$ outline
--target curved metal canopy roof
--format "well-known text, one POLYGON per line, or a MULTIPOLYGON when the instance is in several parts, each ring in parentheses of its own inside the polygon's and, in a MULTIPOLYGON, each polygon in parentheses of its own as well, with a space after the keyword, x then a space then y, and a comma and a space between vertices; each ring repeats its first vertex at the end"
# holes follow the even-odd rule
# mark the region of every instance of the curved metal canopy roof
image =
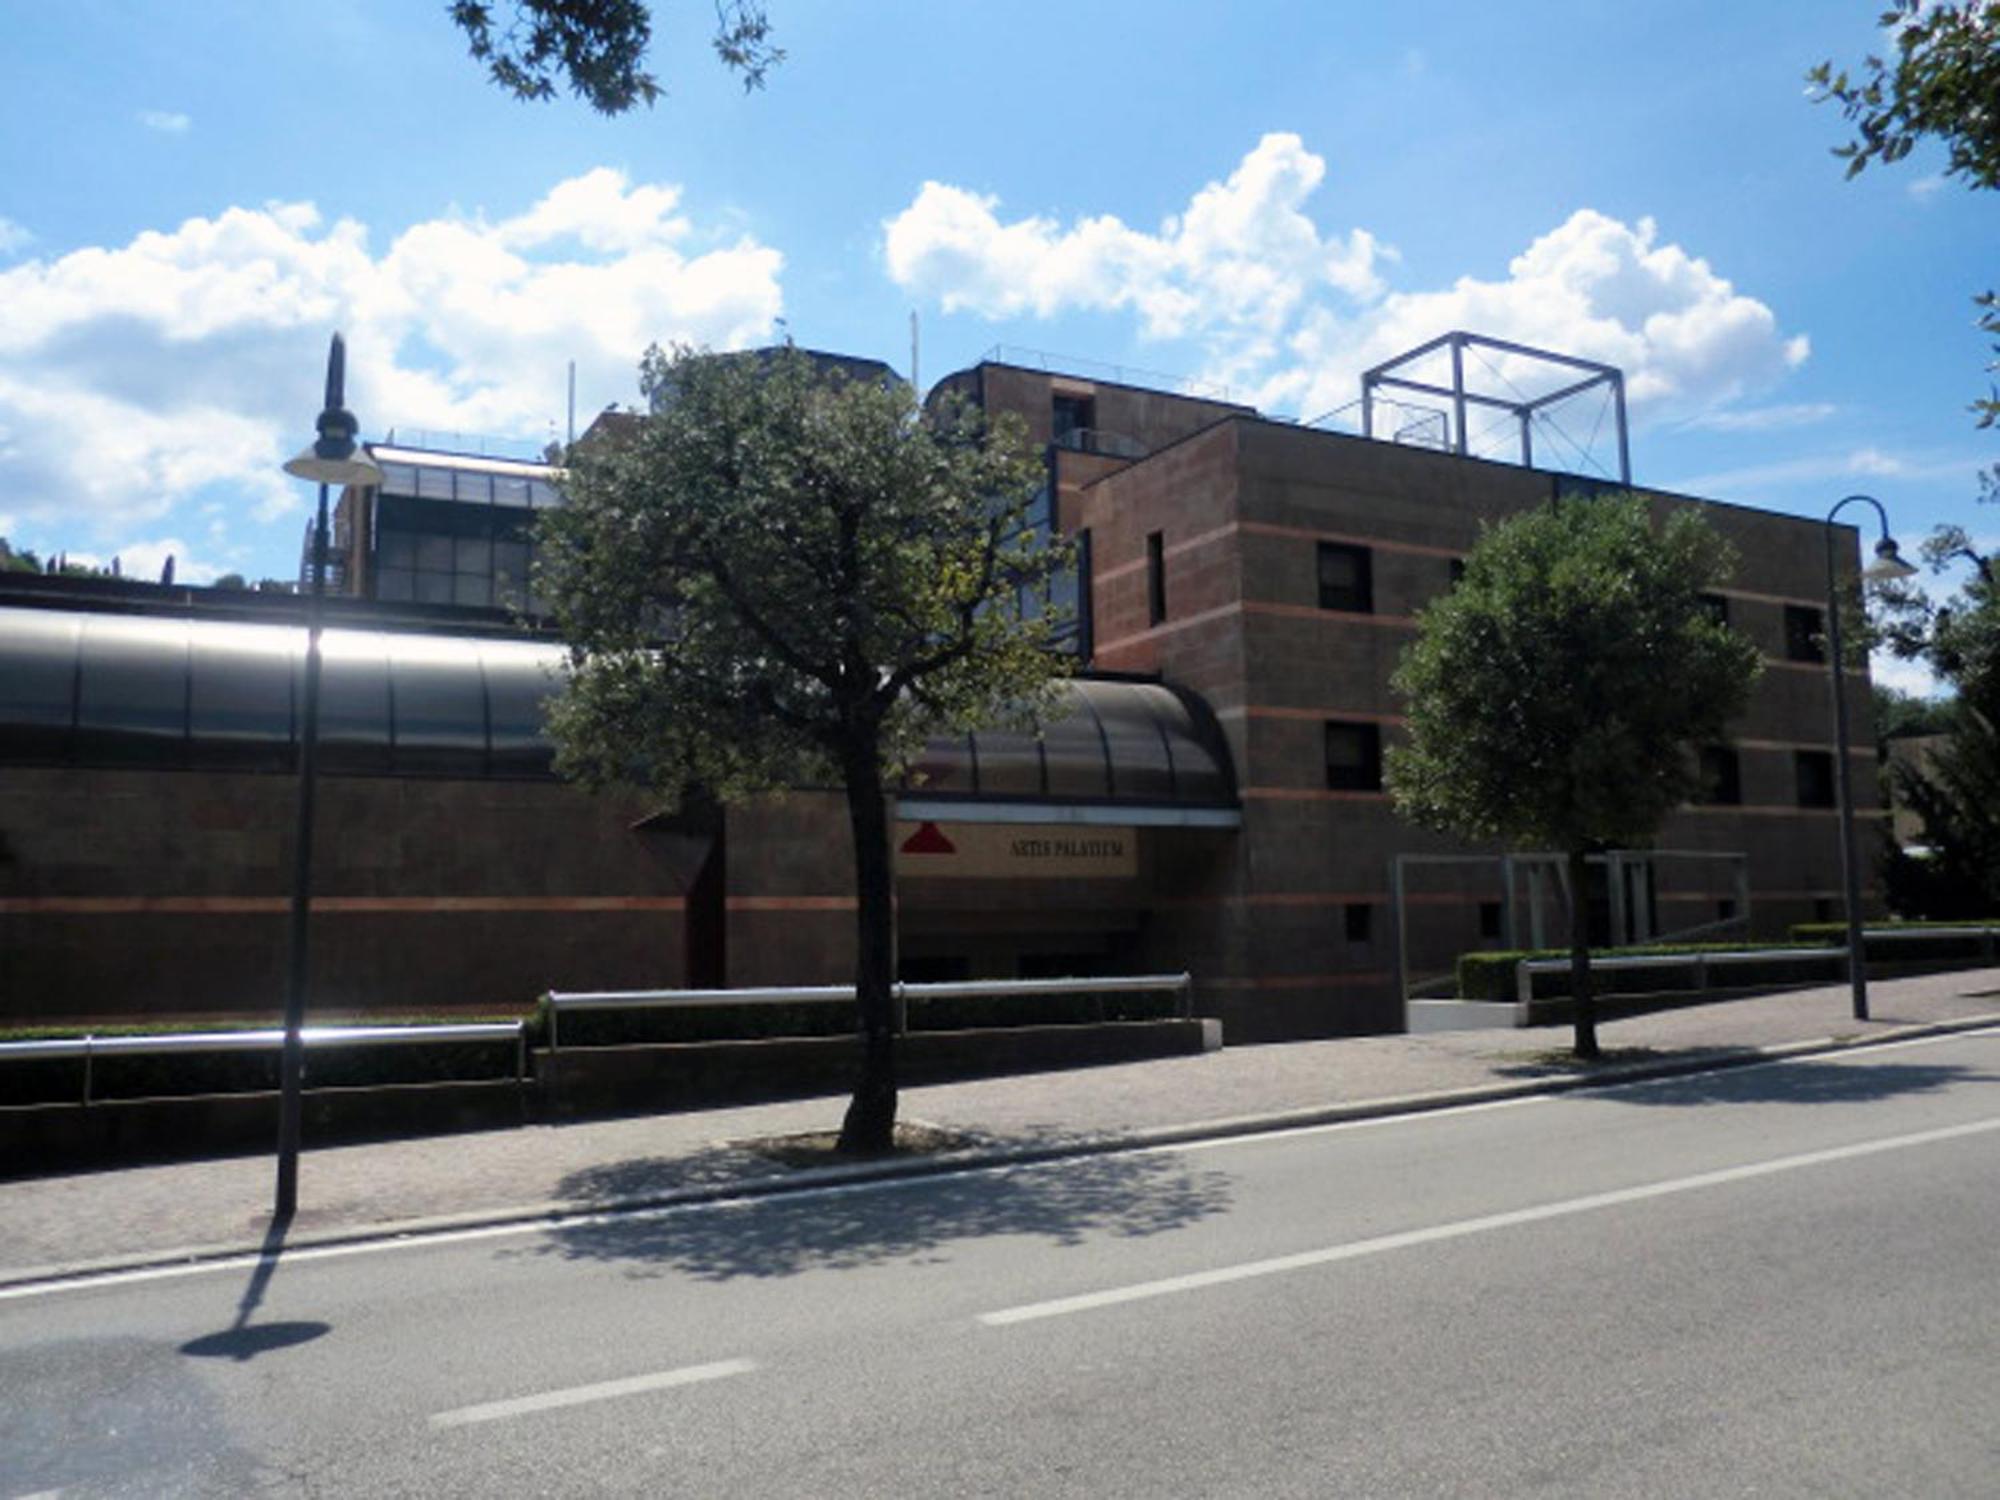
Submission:
MULTIPOLYGON (((294 626, 0 606, 0 763, 285 772, 296 764, 306 635, 294 626)), ((1067 684, 1067 707, 1035 733, 998 730, 933 741, 899 792, 902 816, 1017 821, 1087 821, 1235 825, 1237 804, 1226 743, 1205 704, 1194 695, 1154 683, 1086 678, 1067 684)), ((541 701, 560 689, 564 650, 552 643, 448 635, 328 629, 323 635, 319 763, 325 774, 543 780, 551 776, 552 747, 541 731, 541 701)))

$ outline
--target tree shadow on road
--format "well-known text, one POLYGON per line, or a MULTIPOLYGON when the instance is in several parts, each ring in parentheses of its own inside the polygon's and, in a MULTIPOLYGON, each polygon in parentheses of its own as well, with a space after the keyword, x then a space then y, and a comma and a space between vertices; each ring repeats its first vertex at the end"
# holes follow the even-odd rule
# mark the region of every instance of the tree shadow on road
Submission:
POLYGON ((1494 1069, 1501 1076, 1511 1078, 1577 1077, 1606 1085, 1620 1084, 1616 1069, 1625 1064, 1710 1065, 1713 1069, 1606 1088, 1600 1097, 1638 1105, 1679 1106, 1698 1104, 1822 1104, 1857 1103, 1940 1090, 1957 1083, 1994 1081, 1995 1074, 1957 1064, 1844 1062, 1834 1057, 1796 1059, 1777 1063, 1750 1049, 1702 1049, 1662 1050, 1639 1048, 1610 1052, 1596 1065, 1581 1064, 1563 1054, 1537 1054, 1494 1069))
MULTIPOLYGON (((1219 1171, 1195 1171, 1170 1156, 1092 1155, 998 1169, 924 1176, 848 1190, 688 1206, 605 1222, 558 1225, 540 1251, 571 1259, 630 1263, 642 1274, 683 1274, 714 1281, 788 1276, 815 1269, 848 1269, 899 1260, 939 1259, 954 1242, 1004 1235, 1028 1236, 1066 1247, 1100 1235, 1138 1237, 1175 1230, 1229 1208, 1229 1178, 1219 1171)), ((704 1171, 701 1162, 640 1158, 587 1169, 564 1180, 559 1191, 566 1199, 609 1204, 659 1190, 662 1181, 704 1171)))

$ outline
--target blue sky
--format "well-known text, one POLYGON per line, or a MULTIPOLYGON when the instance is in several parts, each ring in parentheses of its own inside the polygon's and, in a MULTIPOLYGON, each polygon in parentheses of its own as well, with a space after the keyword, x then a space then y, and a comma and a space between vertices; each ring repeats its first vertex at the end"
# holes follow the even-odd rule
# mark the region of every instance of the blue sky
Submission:
MULTIPOLYGON (((1336 4, 770 0, 786 61, 751 95, 708 56, 711 6, 691 0, 657 9, 654 65, 670 92, 654 109, 604 121, 573 100, 525 106, 487 86, 437 0, 147 5, 74 0, 19 12, 0 66, 0 535, 150 571, 172 550, 182 578, 293 573, 308 494, 277 468, 309 435, 328 332, 349 334, 352 404, 367 433, 460 432, 542 441, 561 427, 566 361, 578 360, 581 412, 633 398, 636 357, 654 339, 740 346, 776 336, 909 364, 909 313, 920 314, 926 382, 1000 344, 1218 383, 1273 413, 1310 417, 1353 398, 1360 367, 1456 325, 1621 363, 1632 383, 1638 481, 1816 516, 1855 489, 1878 494, 1911 541, 1942 520, 2000 534, 2000 513, 1975 507, 1976 472, 1995 452, 1963 410, 1984 385, 1969 296, 1991 282, 1997 200, 1938 180, 1938 152, 1843 181, 1838 115, 1804 100, 1805 67, 1869 50, 1877 4, 1336 4)), ((1580 443, 1595 422, 1585 406, 1564 419, 1580 443)))

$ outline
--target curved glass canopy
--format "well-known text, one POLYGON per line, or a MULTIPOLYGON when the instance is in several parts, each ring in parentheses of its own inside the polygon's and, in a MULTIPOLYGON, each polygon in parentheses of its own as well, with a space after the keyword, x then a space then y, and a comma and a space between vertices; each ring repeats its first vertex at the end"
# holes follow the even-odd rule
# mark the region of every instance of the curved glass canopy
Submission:
MULTIPOLYGON (((306 631, 291 626, 0 606, 0 763, 285 771, 296 765, 306 631)), ((1170 817, 1151 821, 1232 823, 1237 805, 1227 748, 1207 706, 1191 694, 1148 682, 1081 678, 1066 685, 1064 704, 1038 734, 1001 729, 933 741, 898 793, 904 817, 1026 816, 1028 809, 1097 808, 1123 815, 1136 808, 1211 810, 1215 817, 1170 817)), ((319 762, 325 774, 543 780, 551 776, 552 749, 541 728, 541 702, 561 689, 565 650, 548 642, 328 628, 323 635, 319 762)))

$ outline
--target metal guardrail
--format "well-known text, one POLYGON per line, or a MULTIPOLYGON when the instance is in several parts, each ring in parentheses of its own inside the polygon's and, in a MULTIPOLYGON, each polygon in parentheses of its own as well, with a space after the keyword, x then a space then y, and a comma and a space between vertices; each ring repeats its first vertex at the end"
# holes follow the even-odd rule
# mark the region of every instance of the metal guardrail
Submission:
MULTIPOLYGON (((1771 948, 1591 958, 1592 972, 1625 972, 1655 968, 1693 968, 1696 989, 1707 988, 1710 969, 1825 957, 1830 962, 1839 961, 1835 976, 1844 971, 1846 943, 1835 946, 1771 948)), ((1925 939, 1983 939, 1983 957, 1996 958, 1996 937, 2000 937, 2000 928, 1985 926, 1890 928, 1863 929, 1863 947, 1870 943, 1925 939)), ((1525 1003, 1533 999, 1533 975, 1566 972, 1572 960, 1567 957, 1523 960, 1516 965, 1517 999, 1525 1003)))
MULTIPOLYGON (((82 1104, 92 1104, 93 1063, 101 1057, 257 1051, 282 1047, 286 1034, 281 1028, 226 1032, 201 1032, 75 1037, 0 1043, 0 1061, 78 1058, 83 1062, 82 1104)), ((474 1023, 413 1026, 307 1027, 300 1033, 305 1046, 513 1041, 515 1048, 515 1083, 525 1087, 527 1073, 526 1022, 474 1023)))
MULTIPOLYGON (((834 985, 694 990, 557 992, 549 993, 549 1052, 559 1051, 559 1019, 562 1013, 627 1009, 679 1009, 740 1005, 748 1006, 853 1003, 857 997, 854 985, 834 985)), ((1172 992, 1181 996, 1177 1014, 1184 1020, 1192 1016, 1192 976, 1186 973, 1161 975, 893 983, 891 990, 898 1032, 906 1031, 907 1002, 912 999, 947 999, 1043 995, 1172 992)))

